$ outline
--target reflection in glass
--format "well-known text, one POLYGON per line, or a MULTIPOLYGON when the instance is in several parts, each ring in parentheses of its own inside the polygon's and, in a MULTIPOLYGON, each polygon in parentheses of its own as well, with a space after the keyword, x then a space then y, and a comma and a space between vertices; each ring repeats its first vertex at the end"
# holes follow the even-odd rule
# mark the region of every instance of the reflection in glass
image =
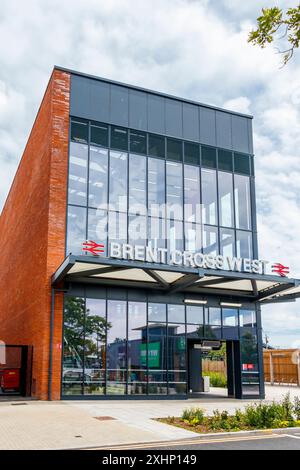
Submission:
POLYGON ((166 322, 166 304, 156 303, 149 303, 148 306, 148 321, 151 322, 166 322))
POLYGON ((186 308, 187 323, 190 324, 194 324, 203 325, 204 321, 203 314, 203 307, 199 306, 187 305, 186 308))
POLYGON ((168 329, 168 394, 179 394, 186 393, 186 346, 185 329, 185 325, 172 325, 171 326, 169 322, 168 329))
POLYGON ((87 239, 95 241, 100 244, 103 244, 103 255, 107 257, 107 232, 108 226, 107 228, 108 221, 107 212, 103 210, 97 209, 88 209, 88 234, 87 239))
POLYGON ((87 188, 88 154, 88 145, 71 142, 70 145, 69 168, 68 202, 69 204, 84 205, 85 207, 87 200, 87 188))
POLYGON ((165 217, 165 213, 160 213, 157 207, 153 207, 153 205, 159 206, 161 205, 165 205, 165 161, 152 158, 148 158, 148 209, 149 213, 153 216, 160 217, 165 217))
POLYGON ((256 314, 255 310, 248 310, 240 309, 240 326, 243 327, 256 327, 256 314))
POLYGON ((134 246, 135 245, 141 245, 145 246, 147 243, 147 220, 145 216, 141 215, 136 215, 138 216, 130 215, 128 221, 129 225, 128 230, 128 239, 130 244, 134 246))
POLYGON ((212 325, 221 325, 221 309, 219 308, 215 308, 211 307, 207 308, 205 306, 204 310, 205 314, 205 324, 212 325))
POLYGON ((210 254, 217 255, 219 251, 218 242, 218 231, 217 227, 205 226, 203 228, 203 253, 206 254, 210 254))
POLYGON ((169 236, 168 241, 168 248, 169 252, 175 252, 173 251, 178 250, 182 251, 183 249, 183 224, 181 221, 173 220, 167 220, 166 223, 167 223, 166 232, 169 236))
POLYGON ((185 164, 184 169, 184 216, 186 221, 201 223, 200 205, 200 189, 199 168, 185 164))
POLYGON ((89 176, 89 207, 98 207, 101 205, 104 210, 107 204, 107 193, 108 171, 108 150, 97 147, 90 147, 90 153, 89 176))
POLYGON ((84 395, 103 395, 105 392, 105 375, 106 353, 106 326, 109 331, 110 325, 107 325, 106 320, 106 303, 104 299, 86 299, 86 314, 84 327, 85 329, 84 346, 84 395))
POLYGON ((167 162, 166 165, 166 176, 167 186, 166 190, 167 196, 167 217, 173 219, 182 220, 183 214, 183 182, 182 165, 181 163, 167 162))
POLYGON ((145 394, 147 391, 147 318, 146 303, 140 302, 129 302, 128 305, 128 394, 145 394))
POLYGON ((152 247, 153 248, 165 248, 166 244, 166 228, 165 219, 162 219, 154 217, 149 217, 148 220, 148 245, 152 247))
POLYGON ((252 234, 251 232, 247 232, 236 230, 236 234, 237 256, 243 258, 253 258, 252 243, 252 234))
POLYGON ((67 227, 67 254, 85 254, 82 250, 82 244, 86 239, 86 209, 83 207, 68 206, 67 227))
POLYGON ((126 243, 127 243, 127 213, 111 212, 113 211, 109 212, 109 219, 108 224, 109 230, 109 242, 126 243))
POLYGON ((64 330, 63 353, 62 393, 65 395, 82 395, 83 369, 84 341, 85 300, 82 297, 65 297, 64 314, 64 330))
POLYGON ((137 214, 137 213, 146 214, 146 209, 145 211, 146 203, 146 158, 140 155, 130 155, 129 160, 129 212, 137 214))
POLYGON ((226 227, 233 227, 234 225, 233 197, 233 178, 232 174, 224 172, 218 172, 219 197, 219 205, 220 225, 226 227))
POLYGON ((119 152, 112 152, 111 150, 110 155, 109 190, 109 203, 112 204, 111 210, 112 209, 118 210, 123 212, 127 210, 127 154, 119 152))
POLYGON ((251 230, 251 211, 250 188, 250 178, 246 176, 236 175, 234 176, 235 192, 235 200, 236 222, 236 227, 240 229, 251 230))
POLYGON ((238 310, 236 309, 223 308, 222 310, 223 318, 223 326, 234 327, 238 326, 238 310))
POLYGON ((161 324, 157 323, 153 324, 148 324, 148 335, 149 339, 148 348, 148 370, 149 368, 148 377, 148 388, 149 394, 163 395, 167 393, 167 328, 166 324, 161 324))
POLYGON ((185 309, 184 305, 169 304, 168 307, 168 322, 171 323, 185 323, 185 309))
POLYGON ((72 140, 79 143, 84 143, 88 142, 88 123, 83 121, 77 120, 72 119, 71 124, 71 140, 72 140))
POLYGON ((224 228, 220 229, 220 254, 224 256, 234 257, 235 255, 235 245, 234 230, 232 229, 227 229, 224 228))
POLYGON ((107 340, 107 395, 122 395, 126 393, 126 369, 127 365, 126 360, 126 301, 119 301, 109 300, 107 303, 107 321, 108 325, 107 340))
POLYGON ((217 225, 217 190, 216 171, 212 170, 202 169, 201 172, 202 199, 202 219, 204 224, 217 225))
POLYGON ((260 388, 259 383, 258 358, 258 342, 257 337, 256 330, 251 328, 241 328, 241 352, 242 374, 242 389, 243 395, 251 395, 255 396, 259 395, 260 388))
POLYGON ((200 252, 202 248, 202 234, 201 225, 199 225, 192 223, 185 223, 184 228, 185 232, 184 237, 185 235, 185 250, 191 252, 195 253, 196 252, 200 252))

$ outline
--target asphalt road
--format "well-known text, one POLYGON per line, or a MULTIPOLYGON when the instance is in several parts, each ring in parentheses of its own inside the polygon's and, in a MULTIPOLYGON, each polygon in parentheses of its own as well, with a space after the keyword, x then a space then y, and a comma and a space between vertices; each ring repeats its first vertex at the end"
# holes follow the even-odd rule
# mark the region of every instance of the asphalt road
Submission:
POLYGON ((135 445, 110 448, 110 450, 160 450, 164 451, 173 450, 250 450, 300 450, 300 428, 299 430, 291 431, 286 430, 284 433, 268 433, 261 435, 254 435, 242 436, 237 435, 209 437, 207 439, 203 438, 193 438, 180 441, 164 442, 153 444, 139 444, 135 445))

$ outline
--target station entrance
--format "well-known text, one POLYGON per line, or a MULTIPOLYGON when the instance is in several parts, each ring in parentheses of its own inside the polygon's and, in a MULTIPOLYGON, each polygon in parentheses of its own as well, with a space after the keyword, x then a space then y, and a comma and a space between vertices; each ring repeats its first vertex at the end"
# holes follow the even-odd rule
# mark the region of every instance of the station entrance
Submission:
POLYGON ((7 345, 1 342, 0 347, 0 397, 19 396, 27 397, 31 395, 31 376, 32 354, 32 347, 28 346, 12 345, 7 345))

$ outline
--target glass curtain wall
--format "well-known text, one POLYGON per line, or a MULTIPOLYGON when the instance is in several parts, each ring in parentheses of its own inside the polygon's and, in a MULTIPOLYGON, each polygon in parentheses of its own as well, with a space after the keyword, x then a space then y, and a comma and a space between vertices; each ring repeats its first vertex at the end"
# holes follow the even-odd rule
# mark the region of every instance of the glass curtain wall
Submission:
POLYGON ((147 243, 154 247, 184 250, 249 258, 253 257, 251 194, 252 160, 249 156, 220 150, 207 146, 170 139, 160 136, 98 123, 90 123, 72 118, 69 166, 67 231, 67 253, 84 254, 82 244, 87 238, 103 244, 107 250, 107 241, 127 242, 143 245, 147 243))

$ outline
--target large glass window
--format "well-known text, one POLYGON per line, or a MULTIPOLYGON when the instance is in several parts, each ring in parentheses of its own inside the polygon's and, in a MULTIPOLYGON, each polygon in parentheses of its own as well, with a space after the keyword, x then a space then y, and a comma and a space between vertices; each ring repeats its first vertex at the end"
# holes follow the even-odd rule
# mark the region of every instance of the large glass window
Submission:
POLYGON ((200 163, 199 159, 200 157, 200 148, 198 144, 190 143, 185 141, 184 146, 184 159, 185 163, 195 165, 199 165, 200 163))
POLYGON ((217 186, 216 173, 214 170, 202 169, 201 172, 202 199, 202 220, 204 224, 217 225, 217 186))
POLYGON ((148 390, 149 394, 162 395, 167 394, 167 325, 162 323, 157 323, 151 324, 148 325, 148 336, 149 340, 148 345, 148 390))
POLYGON ((76 120, 73 119, 71 123, 71 140, 75 142, 82 143, 87 143, 88 141, 88 123, 84 121, 78 120, 80 119, 76 120))
POLYGON ((103 299, 86 299, 86 313, 84 326, 85 330, 84 343, 84 395, 103 395, 105 392, 105 375, 106 353, 106 332, 107 328, 106 315, 106 301, 103 299))
POLYGON ((201 223, 200 200, 200 187, 199 168, 192 166, 188 165, 184 165, 184 217, 186 221, 190 222, 194 222, 201 223))
POLYGON ((87 202, 87 181, 88 159, 88 145, 71 142, 70 145, 69 170, 68 204, 72 204, 86 206, 87 202))
POLYGON ((185 309, 184 305, 169 304, 168 307, 168 322, 171 323, 185 323, 185 309))
POLYGON ((111 129, 111 148, 119 150, 127 151, 128 149, 128 130, 124 128, 121 128, 112 126, 111 129))
POLYGON ((217 166, 216 149, 212 147, 202 146, 201 147, 201 159, 202 165, 203 167, 212 168, 216 168, 217 166))
POLYGON ((240 313, 240 326, 243 327, 256 327, 256 312, 253 310, 247 310, 241 309, 239 313, 240 313))
POLYGON ((251 209, 250 186, 250 181, 249 177, 244 176, 240 175, 234 175, 234 181, 235 189, 234 187, 235 197, 236 225, 237 228, 241 229, 250 230, 251 228, 251 209))
POLYGON ((87 239, 92 240, 99 244, 102 244, 103 254, 107 257, 107 241, 108 223, 108 219, 107 212, 103 210, 97 209, 88 209, 88 234, 87 239))
POLYGON ((169 160, 182 161, 182 141, 175 139, 168 138, 167 141, 167 159, 169 160))
POLYGON ((259 395, 260 387, 259 383, 258 360, 258 342, 257 337, 256 330, 251 328, 241 328, 241 352, 242 374, 242 390, 244 395, 251 395, 255 396, 259 395))
POLYGON ((194 324, 203 325, 204 321, 203 314, 203 307, 199 306, 187 305, 186 307, 186 311, 187 323, 190 324, 194 324))
POLYGON ((249 155, 242 154, 238 153, 234 153, 234 170, 235 172, 247 175, 250 175, 250 160, 249 155))
POLYGON ((234 230, 232 229, 223 228, 221 229, 220 230, 220 254, 224 256, 233 257, 235 256, 235 239, 234 230))
POLYGON ((102 208, 106 209, 108 193, 108 150, 97 147, 92 147, 91 145, 90 150, 89 177, 89 207, 96 207, 102 206, 102 208))
POLYGON ((86 239, 86 208, 73 206, 68 206, 67 225, 67 248, 66 250, 67 254, 84 254, 82 250, 82 244, 86 239))
POLYGON ((239 324, 238 315, 238 310, 236 309, 224 308, 222 309, 223 325, 223 338, 229 340, 234 340, 238 339, 239 335, 238 328, 239 324))
POLYGON ((109 242, 126 243, 128 238, 127 219, 127 213, 116 212, 110 211, 108 217, 108 226, 109 242))
POLYGON ((165 219, 154 217, 149 217, 148 220, 148 244, 153 248, 165 248, 166 246, 166 226, 165 219))
POLYGON ((166 321, 166 306, 165 304, 157 303, 149 303, 148 306, 148 320, 151 322, 161 322, 165 323, 166 321))
POLYGON ((94 125, 96 124, 91 124, 91 138, 90 140, 91 144, 99 145, 100 146, 104 147, 108 147, 108 126, 106 125, 100 124, 94 125))
POLYGON ((224 172, 219 172, 218 175, 219 199, 219 207, 220 225, 226 227, 234 227, 233 192, 233 178, 232 174, 224 172))
POLYGON ((204 331, 204 336, 208 339, 221 339, 222 335, 221 320, 221 309, 219 308, 215 308, 211 307, 207 308, 205 306, 204 311, 205 320, 204 331))
POLYGON ((192 223, 185 223, 184 228, 185 246, 185 250, 193 253, 200 252, 202 248, 202 229, 201 225, 196 224, 192 223))
POLYGON ((161 136, 152 134, 149 134, 148 138, 149 140, 149 155, 156 157, 164 158, 165 156, 165 138, 161 136))
POLYGON ((183 242, 183 224, 181 221, 173 220, 167 220, 166 225, 167 223, 166 230, 166 231, 168 235, 168 241, 167 239, 168 248, 170 252, 175 252, 173 251, 178 250, 182 251, 184 243, 183 242))
POLYGON ((145 246, 147 243, 147 220, 145 216, 139 215, 130 215, 129 217, 128 224, 129 222, 128 229, 128 242, 133 245, 141 245, 145 246))
POLYGON ((147 136, 144 132, 136 131, 132 131, 131 129, 130 134, 130 152, 145 154, 146 154, 147 146, 147 136))
POLYGON ((107 304, 107 395, 122 395, 126 393, 126 371, 127 367, 126 340, 126 332, 127 328, 126 321, 126 301, 121 301, 109 300, 107 304))
POLYGON ((169 322, 168 327, 168 375, 168 394, 171 395, 178 394, 182 394, 186 393, 187 387, 186 380, 187 382, 186 373, 186 348, 185 325, 171 325, 169 322))
POLYGON ((114 152, 110 151, 110 170, 109 175, 110 179, 109 188, 109 201, 112 209, 118 210, 123 212, 127 210, 127 154, 120 152, 114 152))
POLYGON ((208 254, 217 255, 219 251, 218 242, 218 228, 216 227, 208 226, 204 226, 203 229, 203 252, 204 254, 208 254))
POLYGON ((236 234, 237 255, 238 257, 247 258, 253 258, 252 241, 252 233, 238 230, 237 229, 236 234))
POLYGON ((233 169, 233 165, 232 152, 225 150, 219 149, 218 152, 218 166, 219 170, 232 171, 233 169))
POLYGON ((131 154, 129 158, 129 212, 137 214, 138 213, 146 215, 146 158, 140 155, 135 155, 131 154))
POLYGON ((133 394, 138 395, 147 393, 147 318, 146 303, 140 302, 128 302, 128 394, 133 394))
POLYGON ((64 307, 64 325, 63 358, 62 391, 64 395, 82 395, 84 348, 84 331, 85 309, 85 300, 80 297, 66 297, 64 307))
POLYGON ((173 219, 182 220, 183 216, 183 181, 182 164, 173 162, 166 162, 166 174, 167 186, 166 190, 167 194, 167 217, 173 219))

